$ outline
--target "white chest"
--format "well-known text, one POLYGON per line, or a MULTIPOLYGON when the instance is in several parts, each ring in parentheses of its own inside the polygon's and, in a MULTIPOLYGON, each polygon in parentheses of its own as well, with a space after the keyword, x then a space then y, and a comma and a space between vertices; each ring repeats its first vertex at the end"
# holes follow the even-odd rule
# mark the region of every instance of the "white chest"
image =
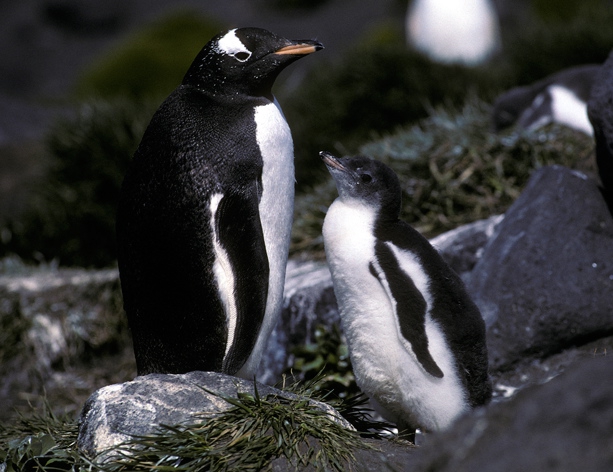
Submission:
POLYGON ((593 129, 588 117, 587 110, 587 105, 568 89, 564 87, 554 85, 549 88, 552 100, 552 110, 553 120, 557 122, 583 132, 589 135, 593 135, 593 129))
POLYGON ((385 291, 369 271, 369 263, 375 259, 375 239, 373 234, 374 214, 368 208, 345 204, 338 199, 329 208, 324 222, 323 231, 327 262, 330 268, 340 312, 344 333, 347 337, 354 361, 358 366, 362 362, 370 364, 380 358, 374 354, 378 340, 389 338, 395 331, 391 305, 385 291), (369 336, 363 335, 370 332, 369 336))
POLYGON ((289 127, 276 100, 274 103, 256 107, 255 111, 256 133, 256 139, 263 159, 262 182, 262 195, 259 206, 261 219, 267 247, 272 249, 277 243, 273 244, 273 240, 283 239, 289 235, 293 210, 294 192, 294 164, 293 143, 289 127))
POLYGON ((294 162, 293 143, 289 127, 276 100, 272 103, 255 108, 256 138, 263 160, 262 179, 262 193, 259 205, 259 213, 269 265, 269 279, 266 311, 257 341, 250 357, 237 375, 251 380, 256 371, 267 340, 276 322, 282 306, 285 275, 292 227, 294 200, 294 162))

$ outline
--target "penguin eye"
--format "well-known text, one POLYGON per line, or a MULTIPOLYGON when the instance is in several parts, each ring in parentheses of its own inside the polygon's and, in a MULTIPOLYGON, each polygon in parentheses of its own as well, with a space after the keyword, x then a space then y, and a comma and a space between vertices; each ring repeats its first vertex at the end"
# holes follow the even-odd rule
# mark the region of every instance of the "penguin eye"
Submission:
POLYGON ((369 183, 373 180, 372 179, 371 175, 367 174, 361 174, 360 176, 360 180, 364 183, 369 183))
POLYGON ((246 52, 237 52, 234 56, 236 59, 242 62, 246 61, 251 55, 250 53, 246 52))

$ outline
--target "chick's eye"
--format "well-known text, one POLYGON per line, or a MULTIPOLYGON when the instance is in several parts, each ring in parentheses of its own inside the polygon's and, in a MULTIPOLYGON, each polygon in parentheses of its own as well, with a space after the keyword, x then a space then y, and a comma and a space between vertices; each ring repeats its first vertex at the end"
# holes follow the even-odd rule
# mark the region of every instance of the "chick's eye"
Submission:
POLYGON ((360 178, 363 183, 369 183, 372 181, 372 177, 368 174, 362 174, 361 173, 360 178))
POLYGON ((250 54, 246 52, 237 52, 234 56, 236 59, 242 62, 247 60, 250 56, 250 54))

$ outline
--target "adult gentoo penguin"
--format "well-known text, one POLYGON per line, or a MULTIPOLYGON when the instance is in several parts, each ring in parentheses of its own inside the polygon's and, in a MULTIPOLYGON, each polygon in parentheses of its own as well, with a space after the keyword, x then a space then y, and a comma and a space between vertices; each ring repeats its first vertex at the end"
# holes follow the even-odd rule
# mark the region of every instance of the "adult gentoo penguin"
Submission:
POLYGON ((323 227, 325 250, 340 311, 343 330, 346 337, 357 383, 383 417, 395 423, 410 436, 418 427, 428 431, 442 430, 450 425, 459 415, 473 407, 486 403, 491 397, 484 322, 478 309, 467 293, 461 280, 423 236, 398 218, 401 206, 401 189, 396 174, 381 162, 364 157, 338 158, 322 151, 321 156, 335 181, 339 195, 328 210, 323 227))
POLYGON ((280 311, 292 219, 294 192, 293 145, 289 127, 270 89, 281 70, 296 60, 323 48, 320 43, 310 40, 288 40, 260 28, 239 28, 216 35, 198 54, 182 81, 155 113, 136 152, 122 187, 117 217, 118 260, 125 308, 132 333, 138 373, 182 373, 196 370, 217 371, 253 379, 265 344, 280 311))

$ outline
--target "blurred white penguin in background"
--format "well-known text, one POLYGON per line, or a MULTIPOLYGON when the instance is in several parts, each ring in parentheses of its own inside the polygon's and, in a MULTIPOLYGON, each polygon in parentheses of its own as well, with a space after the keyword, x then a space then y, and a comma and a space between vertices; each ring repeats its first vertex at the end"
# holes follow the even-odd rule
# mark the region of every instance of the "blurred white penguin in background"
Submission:
POLYGON ((406 32, 408 44, 428 56, 435 61, 445 63, 461 63, 472 66, 477 65, 487 60, 500 47, 500 31, 497 13, 489 0, 410 0, 406 18, 406 32))

